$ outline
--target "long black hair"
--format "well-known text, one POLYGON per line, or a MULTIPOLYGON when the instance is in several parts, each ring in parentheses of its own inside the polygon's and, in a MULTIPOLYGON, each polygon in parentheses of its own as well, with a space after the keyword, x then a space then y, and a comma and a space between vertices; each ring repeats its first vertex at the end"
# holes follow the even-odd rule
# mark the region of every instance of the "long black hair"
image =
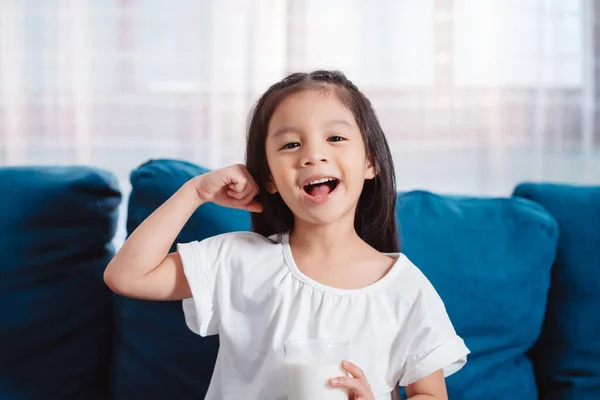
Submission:
POLYGON ((355 230, 360 237, 380 252, 399 252, 400 248, 395 213, 396 195, 395 176, 393 162, 388 144, 375 112, 370 102, 344 74, 338 71, 328 71, 321 70, 308 73, 293 73, 269 88, 260 98, 255 105, 250 118, 247 139, 246 166, 260 188, 257 199, 264 207, 263 213, 252 213, 252 231, 267 236, 289 232, 294 228, 294 216, 278 193, 272 194, 268 192, 267 187, 271 177, 266 154, 266 141, 269 122, 277 106, 290 94, 311 90, 331 92, 353 113, 364 140, 367 156, 374 166, 377 177, 365 181, 355 214, 355 230))

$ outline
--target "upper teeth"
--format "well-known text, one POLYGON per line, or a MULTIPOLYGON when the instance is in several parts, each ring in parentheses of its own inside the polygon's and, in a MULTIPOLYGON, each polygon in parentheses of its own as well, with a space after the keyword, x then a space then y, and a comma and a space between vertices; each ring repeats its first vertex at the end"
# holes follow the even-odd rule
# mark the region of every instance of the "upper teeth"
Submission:
POLYGON ((331 181, 335 181, 337 179, 333 178, 324 178, 315 180, 309 182, 308 185, 311 185, 323 183, 331 181))

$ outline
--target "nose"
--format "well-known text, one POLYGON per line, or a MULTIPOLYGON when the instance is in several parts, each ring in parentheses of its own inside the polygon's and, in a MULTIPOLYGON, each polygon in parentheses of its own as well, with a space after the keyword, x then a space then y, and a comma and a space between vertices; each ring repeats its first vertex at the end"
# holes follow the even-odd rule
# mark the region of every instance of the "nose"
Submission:
POLYGON ((308 143, 303 146, 303 153, 301 159, 301 164, 303 167, 319 165, 320 164, 325 164, 329 162, 329 157, 326 153, 325 149, 320 146, 313 144, 308 144, 308 143))

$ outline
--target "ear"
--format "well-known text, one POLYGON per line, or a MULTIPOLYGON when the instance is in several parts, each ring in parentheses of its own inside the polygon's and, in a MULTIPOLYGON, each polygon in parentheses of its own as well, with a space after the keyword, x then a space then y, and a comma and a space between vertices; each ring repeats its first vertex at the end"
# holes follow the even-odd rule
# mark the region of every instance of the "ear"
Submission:
POLYGON ((366 163, 365 178, 366 179, 372 179, 376 177, 377 173, 376 168, 373 162, 372 161, 371 157, 367 157, 366 163))

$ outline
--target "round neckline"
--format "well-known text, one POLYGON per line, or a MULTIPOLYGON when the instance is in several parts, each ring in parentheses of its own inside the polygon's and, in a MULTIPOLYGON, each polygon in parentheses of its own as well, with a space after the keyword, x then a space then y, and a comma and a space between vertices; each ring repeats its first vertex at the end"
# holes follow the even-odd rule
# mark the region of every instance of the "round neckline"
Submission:
POLYGON ((382 278, 364 287, 351 289, 345 289, 332 287, 318 282, 302 272, 298 267, 293 256, 289 239, 289 233, 281 234, 281 245, 283 248, 284 257, 287 265, 290 271, 295 278, 312 287, 320 291, 337 295, 349 296, 368 293, 384 285, 395 276, 402 267, 403 261, 405 257, 402 253, 382 253, 383 255, 395 257, 395 260, 392 266, 382 278))

